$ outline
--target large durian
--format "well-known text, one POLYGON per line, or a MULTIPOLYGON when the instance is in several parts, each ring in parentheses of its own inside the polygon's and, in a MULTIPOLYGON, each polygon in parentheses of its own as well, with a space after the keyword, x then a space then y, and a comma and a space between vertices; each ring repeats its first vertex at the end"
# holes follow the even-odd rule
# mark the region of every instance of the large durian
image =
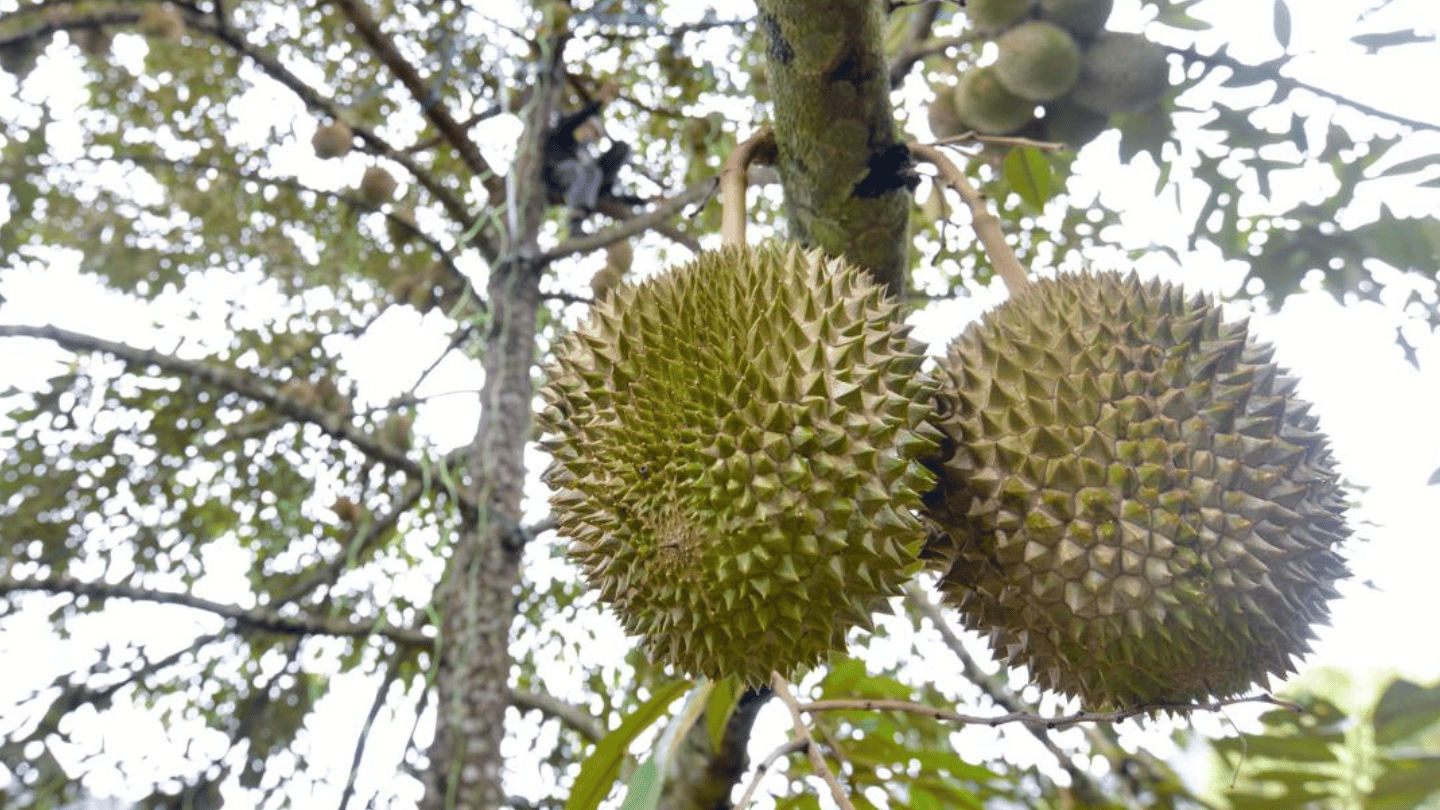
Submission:
POLYGON ((1248 337, 1245 323, 1225 323, 1215 304, 1168 285, 1107 274, 1066 276, 1032 284, 971 326, 953 342, 941 367, 941 427, 950 443, 933 463, 941 482, 926 498, 925 514, 936 530, 924 553, 942 569, 941 589, 971 629, 987 634, 998 657, 1028 668, 1034 681, 1097 708, 1228 696, 1293 670, 1292 658, 1307 651, 1313 623, 1325 621, 1336 581, 1347 573, 1336 547, 1348 533, 1332 458, 1308 406, 1293 395, 1295 382, 1272 362, 1273 349, 1248 337))
POLYGON ((539 417, 553 461, 545 474, 558 527, 588 582, 660 662, 712 677, 736 675, 749 685, 818 661, 843 645, 848 628, 866 625, 916 570, 924 532, 914 511, 934 480, 917 458, 934 450, 939 435, 928 424, 935 384, 920 369, 923 351, 897 316, 896 304, 860 270, 812 252, 772 245, 710 252, 669 273, 637 284, 622 282, 592 308, 589 320, 559 343, 542 393, 547 404, 539 417))
POLYGON ((997 78, 994 65, 968 69, 960 78, 953 94, 955 111, 961 121, 968 127, 981 134, 1002 135, 1017 131, 1035 117, 1036 103, 1013 94, 997 78))

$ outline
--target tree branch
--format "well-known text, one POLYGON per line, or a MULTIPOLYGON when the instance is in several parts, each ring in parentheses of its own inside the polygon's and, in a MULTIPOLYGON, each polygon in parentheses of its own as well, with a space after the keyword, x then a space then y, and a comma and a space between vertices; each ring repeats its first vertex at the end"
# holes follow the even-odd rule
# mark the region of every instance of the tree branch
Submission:
POLYGON ((510 699, 511 705, 522 711, 536 711, 556 719, 569 726, 578 732, 590 742, 598 742, 606 736, 607 731, 593 716, 579 707, 543 693, 518 690, 511 690, 510 699))
POLYGON ((806 710, 805 706, 814 704, 800 704, 791 690, 788 681, 776 671, 771 678, 771 685, 777 695, 789 710, 792 721, 793 742, 804 749, 815 773, 829 786, 832 797, 841 810, 856 810, 844 788, 826 762, 802 715, 806 710))
POLYGON ((285 635, 324 635, 340 637, 356 637, 379 636, 402 646, 429 649, 433 644, 433 638, 413 630, 383 626, 376 622, 352 622, 308 616, 286 616, 270 609, 248 609, 235 605, 213 601, 186 593, 162 591, 118 584, 85 581, 71 577, 55 576, 35 579, 0 578, 0 597, 20 592, 64 593, 104 600, 117 599, 178 605, 214 614, 230 620, 243 627, 285 635))
POLYGON ((1227 706, 1246 703, 1264 703, 1278 706, 1299 713, 1304 709, 1296 704, 1278 699, 1267 693, 1200 703, 1178 703, 1158 702, 1143 704, 1109 712, 1076 712, 1068 715, 1042 716, 1026 711, 1017 711, 995 716, 980 716, 963 714, 926 704, 900 700, 856 699, 821 700, 798 705, 799 710, 806 713, 853 710, 868 711, 898 711, 965 725, 982 725, 994 727, 1006 724, 1019 723, 1054 730, 1085 723, 1114 723, 1144 714, 1165 711, 1179 714, 1200 711, 1218 711, 1227 706))
MULTIPOLYGON (((710 178, 695 183, 676 194, 660 202, 648 211, 637 215, 633 214, 611 226, 594 234, 567 240, 541 255, 538 259, 544 263, 550 263, 566 257, 591 251, 647 231, 680 212, 686 206, 701 201, 714 191, 716 179, 710 178)), ((698 250, 698 244, 693 247, 698 250)))

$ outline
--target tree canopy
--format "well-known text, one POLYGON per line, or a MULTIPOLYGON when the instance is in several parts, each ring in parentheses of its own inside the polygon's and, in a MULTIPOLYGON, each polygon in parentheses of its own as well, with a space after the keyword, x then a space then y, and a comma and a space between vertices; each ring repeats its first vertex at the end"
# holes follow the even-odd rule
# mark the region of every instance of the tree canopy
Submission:
MULTIPOLYGON (((645 278, 719 243, 718 175, 735 146, 768 125, 775 133, 767 164, 749 167, 751 229, 795 240, 862 267, 916 318, 953 299, 992 294, 998 273, 965 205, 916 162, 910 143, 943 142, 1029 273, 1129 264, 1269 309, 1302 290, 1324 290, 1345 304, 1385 299, 1401 311, 1400 349, 1440 327, 1440 123, 1315 69, 1330 57, 1385 68, 1434 58, 1434 33, 1413 27, 1424 0, 1354 4, 1246 3, 1242 14, 1202 0, 1121 0, 1095 24, 1063 16, 1080 2, 757 0, 752 4, 570 0, 497 2, 0 0, 0 383, 0 646, 17 705, 0 713, 3 804, 42 809, 114 793, 147 808, 358 806, 624 808, 881 807, 1440 807, 1438 688, 1398 679, 1369 701, 1306 693, 1271 708, 1258 734, 1215 742, 1219 762, 1244 774, 1235 784, 1197 785, 1115 726, 1134 712, 1086 713, 993 666, 920 581, 844 655, 795 678, 794 695, 692 680, 640 654, 586 590, 548 511, 534 419, 541 363, 619 278, 645 278), (578 230, 548 184, 546 136, 560 116, 602 101, 602 139, 630 144, 631 161, 578 230), (1063 27, 1060 53, 1027 74, 996 41, 1035 20, 1063 27), (762 708, 782 703, 794 712, 793 731, 756 725, 762 708), (33 661, 37 638, 62 655, 33 661)), ((1190 732, 1161 719, 1155 739, 1174 731, 1176 758, 1190 732)))

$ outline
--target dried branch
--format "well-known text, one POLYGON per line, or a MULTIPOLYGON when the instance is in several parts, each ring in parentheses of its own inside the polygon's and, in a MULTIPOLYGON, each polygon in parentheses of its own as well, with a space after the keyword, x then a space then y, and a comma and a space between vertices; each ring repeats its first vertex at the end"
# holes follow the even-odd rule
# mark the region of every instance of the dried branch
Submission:
POLYGON ((909 147, 911 152, 917 159, 929 162, 936 167, 941 182, 957 191, 970 209, 975 231, 991 261, 1012 295, 1017 294, 1029 284, 1025 270, 1007 244, 999 221, 987 206, 985 197, 972 186, 964 175, 941 150, 932 146, 912 143, 909 147))
POLYGON ((405 647, 431 648, 433 638, 414 630, 384 626, 378 622, 356 622, 302 615, 288 616, 271 609, 259 608, 250 609, 206 599, 188 593, 164 591, 119 584, 84 581, 73 577, 54 576, 34 579, 0 578, 0 597, 20 592, 64 593, 104 600, 117 599, 178 605, 218 615, 246 628, 286 635, 323 635, 341 637, 357 637, 378 636, 405 647))
POLYGON ((802 715, 806 710, 805 706, 814 704, 800 704, 790 688, 789 682, 777 672, 773 672, 771 678, 771 685, 775 693, 787 707, 792 718, 793 742, 805 751, 815 773, 829 786, 832 797, 841 810, 856 810, 844 788, 826 762, 802 715))

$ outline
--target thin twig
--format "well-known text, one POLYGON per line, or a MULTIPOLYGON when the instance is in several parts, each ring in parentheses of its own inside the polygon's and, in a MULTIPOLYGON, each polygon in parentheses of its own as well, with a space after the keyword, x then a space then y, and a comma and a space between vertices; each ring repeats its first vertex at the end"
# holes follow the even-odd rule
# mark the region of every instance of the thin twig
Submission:
POLYGON ((963 173, 939 148, 912 142, 909 147, 915 158, 929 162, 936 167, 941 182, 957 191, 971 211, 974 229, 992 263, 1013 296, 1017 294, 1029 284, 1024 268, 1006 242, 999 220, 992 214, 986 204, 985 197, 973 187, 963 173))
POLYGON ((1051 729, 1060 729, 1083 723, 1115 723, 1140 715, 1160 711, 1187 713, 1199 711, 1218 711, 1226 706, 1244 703, 1263 703, 1279 706, 1298 713, 1303 712, 1303 707, 1291 702, 1278 699, 1267 693, 1247 696, 1221 699, 1203 703, 1151 702, 1109 712, 1080 712, 1058 716, 1042 716, 1026 711, 1019 711, 993 716, 967 715, 925 704, 908 701, 872 699, 840 700, 824 700, 798 705, 799 710, 806 713, 830 711, 897 711, 965 725, 983 725, 992 727, 1013 723, 1021 723, 1051 729))
POLYGON ((271 609, 248 609, 233 604, 217 602, 188 593, 165 591, 101 582, 89 582, 71 577, 56 576, 36 579, 0 578, 0 597, 19 592, 34 592, 81 595, 96 599, 125 599, 133 601, 173 604, 207 612, 233 621, 240 626, 273 633, 292 635, 322 635, 348 637, 380 636, 402 646, 428 648, 433 645, 433 639, 422 633, 409 629, 385 626, 379 622, 355 622, 301 615, 283 615, 271 609))
POLYGON ((797 739, 792 739, 773 751, 760 763, 745 790, 738 804, 732 810, 746 810, 752 801, 759 784, 770 768, 779 760, 791 754, 803 750, 808 744, 805 740, 797 739))
POLYGON ((829 787, 833 798, 841 810, 856 810, 844 788, 826 762, 802 715, 805 709, 796 699, 787 680, 777 672, 772 672, 771 683, 773 690, 786 706, 792 717, 793 741, 804 749, 814 771, 829 787))

